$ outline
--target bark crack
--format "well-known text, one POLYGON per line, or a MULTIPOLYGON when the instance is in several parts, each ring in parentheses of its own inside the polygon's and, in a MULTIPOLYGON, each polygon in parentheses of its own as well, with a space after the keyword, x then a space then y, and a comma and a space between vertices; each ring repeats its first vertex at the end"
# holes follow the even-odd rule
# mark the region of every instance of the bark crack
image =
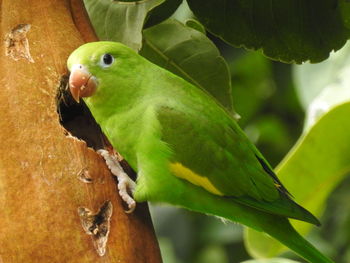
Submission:
POLYGON ((112 203, 109 200, 104 202, 97 213, 93 213, 92 211, 87 208, 83 207, 78 207, 78 212, 81 222, 83 228, 86 234, 91 235, 94 246, 99 256, 104 256, 106 251, 106 247, 110 230, 110 220, 112 215, 113 209, 112 203))
POLYGON ((29 44, 28 40, 26 36, 32 25, 28 24, 20 24, 16 26, 5 36, 5 55, 11 58, 16 61, 17 61, 22 58, 26 59, 27 60, 32 63, 34 63, 34 59, 32 57, 30 53, 29 44))

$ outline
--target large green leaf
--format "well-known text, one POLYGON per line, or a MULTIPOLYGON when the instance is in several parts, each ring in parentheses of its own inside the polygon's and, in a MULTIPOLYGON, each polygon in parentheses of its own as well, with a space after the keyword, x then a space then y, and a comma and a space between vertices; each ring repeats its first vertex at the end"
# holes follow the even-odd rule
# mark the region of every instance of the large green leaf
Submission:
POLYGON ((84 0, 84 3, 94 28, 100 40, 109 40, 123 43, 136 50, 141 49, 142 37, 142 29, 148 12, 159 5, 166 0, 156 0, 130 1, 96 0, 84 0))
POLYGON ((231 90, 231 84, 229 71, 225 61, 214 44, 202 33, 175 20, 168 20, 145 30, 144 31, 144 41, 140 54, 156 64, 182 77, 197 86, 207 91, 226 107, 232 111, 231 90))
MULTIPOLYGON (((277 168, 277 175, 292 194, 297 202, 316 215, 320 215, 324 209, 326 199, 330 193, 338 184, 350 172, 350 124, 349 120, 350 110, 350 102, 346 102, 335 107, 326 114, 321 117, 299 140, 295 146, 277 168)), ((256 257, 273 257, 286 249, 281 244, 266 235, 250 229, 246 233, 245 239, 247 247, 251 254, 256 257)), ((311 229, 312 225, 297 221, 293 221, 293 224, 300 233, 305 235, 311 229)))
POLYGON ((304 61, 318 62, 326 59, 331 51, 340 49, 349 37, 350 31, 348 30, 350 13, 348 11, 350 5, 349 1, 343 0, 277 0, 273 1, 269 0, 187 0, 191 9, 197 17, 205 26, 209 31, 235 46, 243 46, 249 49, 262 49, 263 53, 271 58, 286 62, 293 62, 300 63, 304 61))

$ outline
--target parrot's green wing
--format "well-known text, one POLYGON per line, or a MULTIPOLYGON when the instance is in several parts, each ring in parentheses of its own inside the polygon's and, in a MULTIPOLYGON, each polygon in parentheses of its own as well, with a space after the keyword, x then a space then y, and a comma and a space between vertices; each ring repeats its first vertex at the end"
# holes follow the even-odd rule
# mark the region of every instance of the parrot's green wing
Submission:
POLYGON ((172 150, 173 156, 171 162, 171 167, 173 174, 201 187, 214 194, 230 198, 237 202, 271 213, 305 221, 318 225, 319 221, 310 213, 290 199, 289 194, 272 170, 270 166, 255 147, 246 137, 234 120, 229 117, 226 113, 216 112, 215 108, 205 105, 198 104, 190 109, 179 109, 163 106, 158 109, 158 118, 162 128, 162 138, 172 150))

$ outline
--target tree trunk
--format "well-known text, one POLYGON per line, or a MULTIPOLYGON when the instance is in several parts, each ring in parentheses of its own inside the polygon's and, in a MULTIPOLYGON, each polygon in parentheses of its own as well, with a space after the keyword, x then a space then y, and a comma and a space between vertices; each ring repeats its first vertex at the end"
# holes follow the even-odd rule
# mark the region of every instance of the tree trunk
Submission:
POLYGON ((80 0, 0 0, 0 31, 3 39, 0 57, 0 252, 0 263, 35 262, 118 262, 126 263, 161 262, 159 250, 146 204, 139 204, 135 212, 131 214, 126 214, 116 188, 115 180, 106 167, 104 160, 82 141, 70 136, 60 124, 55 99, 61 76, 66 73, 66 59, 72 51, 86 41, 96 40, 80 0))

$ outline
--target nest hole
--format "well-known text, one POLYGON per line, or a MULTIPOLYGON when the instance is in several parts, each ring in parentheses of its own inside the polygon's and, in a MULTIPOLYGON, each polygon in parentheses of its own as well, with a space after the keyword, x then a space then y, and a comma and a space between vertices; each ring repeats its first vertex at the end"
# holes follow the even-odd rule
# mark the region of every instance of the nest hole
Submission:
MULTIPOLYGON (((100 127, 95 120, 87 106, 82 99, 78 104, 74 99, 69 91, 68 84, 69 76, 68 74, 61 77, 59 86, 58 86, 56 98, 57 112, 59 116, 59 121, 66 131, 67 135, 70 134, 75 137, 86 142, 87 146, 93 148, 94 150, 105 149, 113 150, 113 148, 111 144, 103 133, 100 127)), ((124 170, 130 177, 134 179, 136 178, 136 174, 126 161, 122 160, 120 163, 124 170)))
POLYGON ((57 112, 59 116, 59 120, 60 124, 64 127, 66 131, 75 137, 86 142, 87 146, 92 148, 95 150, 105 148, 107 143, 105 138, 100 127, 96 122, 93 117, 90 111, 82 99, 79 103, 74 100, 69 91, 68 87, 68 83, 69 75, 63 75, 61 78, 56 97, 57 112))

